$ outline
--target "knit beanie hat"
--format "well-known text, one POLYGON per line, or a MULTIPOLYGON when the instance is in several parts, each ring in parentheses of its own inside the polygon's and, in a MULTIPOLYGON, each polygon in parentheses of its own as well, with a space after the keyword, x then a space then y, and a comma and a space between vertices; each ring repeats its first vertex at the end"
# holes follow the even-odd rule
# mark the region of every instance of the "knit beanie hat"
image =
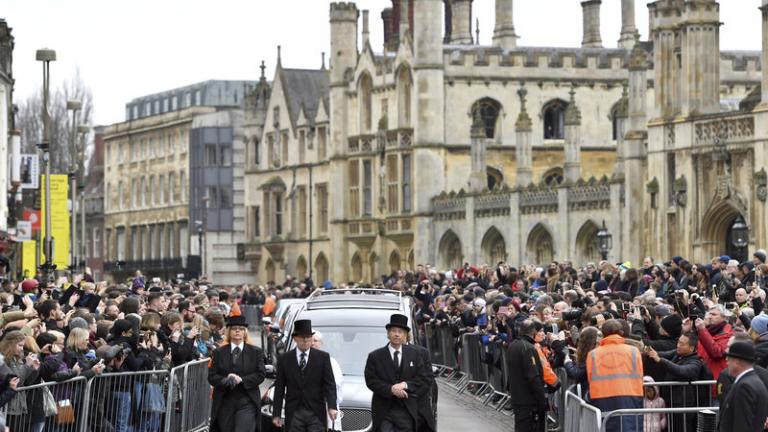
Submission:
POLYGON ((69 325, 70 330, 72 330, 76 328, 81 328, 87 330, 89 329, 89 326, 87 322, 84 318, 80 317, 76 317, 72 319, 71 318, 69 325))
POLYGON ((675 314, 671 314, 663 318, 660 323, 662 328, 666 331, 669 336, 673 338, 678 338, 682 333, 682 319, 679 315, 675 314))
POLYGON ((751 329, 760 336, 768 331, 768 315, 761 314, 754 317, 751 322, 751 329))

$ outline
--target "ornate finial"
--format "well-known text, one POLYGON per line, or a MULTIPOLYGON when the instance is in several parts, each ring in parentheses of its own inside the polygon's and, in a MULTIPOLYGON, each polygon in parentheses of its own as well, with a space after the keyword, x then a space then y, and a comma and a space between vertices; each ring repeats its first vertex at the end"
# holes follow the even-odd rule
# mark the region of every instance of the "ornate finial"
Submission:
POLYGON ((640 34, 637 30, 635 34, 636 41, 630 53, 628 64, 629 71, 644 71, 648 69, 647 63, 647 59, 648 55, 645 50, 641 47, 640 42, 640 34))
POLYGON ((263 59, 260 66, 261 74, 261 79, 266 79, 265 74, 266 67, 265 62, 263 59))
POLYGON ((277 62, 278 66, 282 66, 281 63, 281 45, 278 45, 277 48, 277 62))
POLYGON ((580 111, 576 105, 575 96, 575 84, 573 84, 569 93, 570 100, 565 112, 565 125, 581 125, 581 116, 580 111))
POLYGON ((475 39, 476 45, 480 45, 480 31, 479 18, 476 18, 476 41, 475 39))
POLYGON ((471 139, 482 139, 486 138, 485 127, 481 115, 480 109, 476 109, 473 114, 473 121, 471 129, 471 139))
POLYGON ((515 124, 516 131, 521 132, 528 132, 532 130, 532 121, 530 117, 527 112, 526 106, 526 102, 527 90, 522 86, 517 92, 520 99, 521 105, 521 110, 518 116, 517 120, 515 124))
POLYGON ((325 52, 322 52, 321 55, 321 70, 325 70, 326 69, 325 60, 325 52))

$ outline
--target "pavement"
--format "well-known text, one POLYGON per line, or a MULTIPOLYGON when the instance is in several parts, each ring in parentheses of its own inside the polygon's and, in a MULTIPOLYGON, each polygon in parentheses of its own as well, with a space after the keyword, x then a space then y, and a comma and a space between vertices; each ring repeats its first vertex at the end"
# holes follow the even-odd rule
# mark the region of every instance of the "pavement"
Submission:
MULTIPOLYGON (((480 431, 514 431, 514 423, 513 418, 508 411, 499 412, 488 406, 483 406, 482 402, 467 394, 458 395, 456 391, 447 385, 442 379, 438 379, 438 411, 437 420, 439 432, 462 432, 475 430, 480 431)), ((260 336, 258 332, 250 332, 250 340, 257 345, 260 345, 260 336)), ((261 386, 262 392, 268 388, 272 380, 267 379, 261 386)))

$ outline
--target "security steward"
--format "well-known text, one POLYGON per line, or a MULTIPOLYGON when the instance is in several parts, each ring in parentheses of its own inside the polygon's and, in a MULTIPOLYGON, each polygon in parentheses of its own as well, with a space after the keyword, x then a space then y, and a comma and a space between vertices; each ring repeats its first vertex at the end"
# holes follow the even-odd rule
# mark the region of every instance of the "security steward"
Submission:
MULTIPOLYGON (((626 344, 623 335, 622 325, 618 320, 609 319, 602 325, 602 331, 604 338, 600 341, 600 345, 587 356, 586 366, 592 404, 604 412, 622 409, 634 409, 643 408, 643 378, 644 374, 641 353, 636 347, 626 344)), ((623 416, 609 419, 606 427, 606 431, 643 432, 642 416, 623 416)))
POLYGON ((224 344, 213 352, 209 367, 208 380, 213 389, 213 397, 211 417, 211 432, 253 432, 259 424, 260 400, 260 392, 259 385, 265 380, 264 355, 261 349, 248 343, 247 323, 243 316, 230 316, 226 321, 227 330, 224 344))
POLYGON ((525 319, 520 326, 519 335, 509 346, 507 363, 510 375, 509 380, 509 389, 510 399, 514 414, 516 432, 539 432, 545 429, 547 402, 543 377, 543 370, 540 358, 534 344, 534 338, 537 331, 537 323, 530 319, 525 319))
POLYGON ((281 355, 278 360, 273 409, 273 424, 278 428, 284 427, 286 432, 325 432, 328 418, 335 421, 337 417, 337 396, 330 355, 322 350, 312 348, 313 334, 311 320, 296 320, 292 336, 296 348, 281 355), (285 421, 280 417, 285 400, 285 421))
POLYGON ((431 369, 427 366, 421 353, 412 346, 406 344, 410 330, 407 316, 400 314, 393 314, 390 318, 390 323, 385 326, 389 343, 385 346, 369 353, 365 367, 364 374, 367 387, 373 392, 372 401, 372 412, 373 430, 384 432, 415 432, 419 416, 419 401, 430 390, 431 380, 431 369))

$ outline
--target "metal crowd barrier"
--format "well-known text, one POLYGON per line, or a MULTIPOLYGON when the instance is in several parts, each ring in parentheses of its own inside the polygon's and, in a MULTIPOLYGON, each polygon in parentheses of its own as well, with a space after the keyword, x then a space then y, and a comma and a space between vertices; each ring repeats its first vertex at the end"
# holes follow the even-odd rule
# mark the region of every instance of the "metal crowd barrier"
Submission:
POLYGON ((84 376, 61 382, 49 382, 18 388, 18 394, 4 407, 6 425, 14 432, 101 432, 196 432, 210 429, 211 388, 208 382, 208 358, 185 364, 168 371, 159 370, 119 373, 104 373, 87 380, 84 376))
POLYGON ((84 417, 77 415, 83 413, 87 380, 83 377, 79 377, 63 382, 48 382, 26 387, 19 387, 16 396, 5 406, 6 416, 6 425, 14 432, 40 431, 75 432, 82 430, 86 422, 84 417))
MULTIPOLYGON (((700 412, 704 411, 715 412, 720 409, 717 407, 691 407, 687 408, 670 408, 648 409, 622 409, 608 412, 603 415, 600 432, 625 432, 642 431, 644 427, 643 421, 650 416, 656 414, 664 414, 668 418, 671 416, 691 416, 695 420, 700 412)), ((686 424, 676 429, 667 421, 667 432, 714 432, 714 429, 702 428, 697 428, 696 424, 686 424)))
POLYGON ((564 406, 564 420, 562 424, 562 432, 593 432, 598 431, 601 426, 601 414, 600 410, 581 399, 574 391, 574 386, 572 386, 565 391, 564 406))

